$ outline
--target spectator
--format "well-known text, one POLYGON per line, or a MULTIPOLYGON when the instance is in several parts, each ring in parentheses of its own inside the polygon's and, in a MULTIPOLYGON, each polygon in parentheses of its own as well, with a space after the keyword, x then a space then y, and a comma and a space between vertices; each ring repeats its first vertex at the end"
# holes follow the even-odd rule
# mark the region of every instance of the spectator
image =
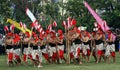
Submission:
POLYGON ((4 54, 5 52, 4 44, 3 39, 4 41, 2 34, 0 34, 0 54, 4 54))

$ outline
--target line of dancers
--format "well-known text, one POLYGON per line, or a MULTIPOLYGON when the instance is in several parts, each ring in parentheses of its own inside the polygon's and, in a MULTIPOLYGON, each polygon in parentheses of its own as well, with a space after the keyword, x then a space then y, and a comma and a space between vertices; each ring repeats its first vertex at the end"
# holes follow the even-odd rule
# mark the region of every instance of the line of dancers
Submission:
POLYGON ((54 30, 47 30, 39 34, 35 33, 35 31, 34 30, 31 34, 28 32, 22 33, 24 32, 16 33, 8 32, 5 37, 5 41, 4 39, 7 55, 7 62, 9 66, 13 66, 13 64, 20 65, 23 63, 26 63, 24 64, 28 65, 28 59, 30 59, 34 66, 42 67, 42 62, 44 57, 46 61, 46 62, 50 64, 53 63, 63 63, 63 60, 66 64, 68 62, 66 56, 67 55, 71 56, 70 57, 71 62, 75 63, 76 64, 83 64, 83 60, 89 63, 90 61, 90 56, 93 56, 95 60, 96 63, 98 63, 100 62, 102 58, 109 63, 110 63, 111 59, 111 55, 113 59, 113 62, 115 62, 115 46, 111 30, 104 32, 99 28, 95 30, 91 31, 93 32, 88 32, 88 31, 79 27, 74 27, 73 29, 67 30, 64 34, 63 31, 60 29, 56 31, 54 30), (70 51, 68 55, 67 53, 65 56, 65 52, 68 52, 67 47, 68 49, 68 45, 66 45, 66 42, 69 41, 69 47, 70 51), (23 52, 22 50, 23 48, 23 52))

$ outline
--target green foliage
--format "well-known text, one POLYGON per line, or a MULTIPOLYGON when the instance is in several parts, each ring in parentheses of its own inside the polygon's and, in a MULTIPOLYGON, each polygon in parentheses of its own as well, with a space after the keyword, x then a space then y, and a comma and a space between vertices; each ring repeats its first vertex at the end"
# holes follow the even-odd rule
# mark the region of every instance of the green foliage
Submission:
POLYGON ((2 24, 6 22, 6 18, 13 16, 12 15, 12 11, 10 7, 11 2, 8 0, 0 0, 0 23, 2 23, 2 24))
MULTIPOLYGON (((83 25, 89 28, 87 29, 91 31, 94 26, 93 25, 94 21, 95 23, 95 19, 93 17, 84 5, 83 2, 83 0, 68 0, 68 2, 67 3, 63 3, 62 1, 55 3, 51 1, 45 0, 1 0, 0 3, 0 21, 1 23, 5 23, 7 18, 10 18, 16 20, 18 22, 22 21, 22 22, 27 24, 27 27, 29 27, 30 23, 32 23, 28 16, 26 15, 25 10, 27 6, 33 13, 45 30, 47 26, 55 20, 56 20, 58 24, 57 28, 64 29, 61 23, 64 19, 66 21, 67 16, 75 18, 77 21, 77 26, 83 25), (63 12, 65 9, 66 13, 64 15, 64 16, 59 13, 61 7, 63 12), (14 15, 13 13, 13 9, 11 9, 12 2, 15 6, 14 15), (42 16, 46 17, 45 18, 44 22, 41 17, 42 16), (42 5, 43 1, 46 4, 42 5)), ((119 28, 120 26, 120 22, 118 22, 120 18, 120 0, 86 0, 95 11, 96 9, 101 11, 100 14, 99 14, 102 19, 107 21, 107 22, 110 27, 119 28)))

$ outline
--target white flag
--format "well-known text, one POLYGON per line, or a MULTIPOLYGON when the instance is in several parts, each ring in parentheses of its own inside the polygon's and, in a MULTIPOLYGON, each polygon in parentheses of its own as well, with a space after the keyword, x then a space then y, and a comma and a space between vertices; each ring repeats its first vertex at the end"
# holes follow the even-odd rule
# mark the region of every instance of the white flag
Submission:
POLYGON ((32 21, 33 22, 37 21, 36 20, 36 19, 32 12, 27 8, 26 11, 26 13, 32 21))

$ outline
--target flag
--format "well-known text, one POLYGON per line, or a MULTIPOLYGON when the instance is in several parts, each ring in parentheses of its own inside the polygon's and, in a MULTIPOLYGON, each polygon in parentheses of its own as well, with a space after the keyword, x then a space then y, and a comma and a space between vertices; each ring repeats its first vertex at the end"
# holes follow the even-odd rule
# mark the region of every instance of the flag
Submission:
MULTIPOLYGON (((85 6, 93 16, 100 26, 100 27, 104 32, 108 30, 110 30, 110 29, 107 25, 106 21, 103 21, 99 16, 90 6, 85 0, 84 3, 85 6)), ((115 40, 116 36, 113 34, 112 34, 115 40)))
POLYGON ((67 27, 70 28, 71 26, 71 18, 69 16, 67 19, 67 27))
POLYGON ((97 22, 94 22, 94 26, 97 27, 98 27, 97 22))
POLYGON ((72 25, 76 26, 76 22, 77 23, 75 19, 73 18, 71 22, 71 27, 72 25))
POLYGON ((112 33, 113 42, 114 41, 116 40, 116 36, 112 33))
POLYGON ((20 20, 20 26, 22 29, 23 25, 22 22, 20 20))
POLYGON ((63 25, 66 30, 67 28, 67 26, 66 21, 63 21, 62 25, 63 25))
POLYGON ((41 32, 43 35, 45 33, 43 29, 41 32))
POLYGON ((37 29, 39 24, 38 23, 37 21, 35 24, 35 29, 37 29))
POLYGON ((14 24, 15 27, 25 33, 27 30, 30 34, 31 33, 31 29, 30 31, 27 27, 26 30, 22 27, 19 26, 21 25, 17 22, 13 20, 8 18, 7 21, 8 22, 11 24, 14 24))
POLYGON ((37 24, 39 25, 35 28, 38 29, 42 26, 39 24, 37 24))
POLYGON ((24 22, 23 27, 26 31, 27 28, 25 23, 24 22))
POLYGON ((10 31, 13 31, 15 26, 14 25, 13 23, 10 27, 10 31))
POLYGON ((30 26, 32 27, 35 27, 35 24, 33 23, 32 22, 30 26))
POLYGON ((4 31, 9 31, 8 26, 4 26, 4 31))
POLYGON ((37 29, 40 34, 43 29, 42 27, 41 27, 38 29, 37 29))
POLYGON ((33 23, 34 21, 35 23, 36 19, 32 12, 27 8, 26 9, 26 13, 33 23))
POLYGON ((100 26, 103 31, 104 31, 105 27, 104 26, 104 22, 100 17, 90 6, 85 0, 84 3, 85 6, 93 16, 100 26))
POLYGON ((55 20, 53 23, 54 28, 55 27, 57 26, 57 22, 55 20))
POLYGON ((48 29, 49 30, 51 31, 52 30, 52 26, 53 25, 49 24, 48 29))
POLYGON ((37 20, 33 22, 33 24, 32 22, 30 26, 35 28, 37 30, 38 25, 39 25, 37 20))
POLYGON ((66 22, 64 20, 62 24, 64 26, 66 26, 66 22))
POLYGON ((103 21, 104 27, 104 31, 106 31, 110 30, 110 29, 107 24, 106 21, 103 21))

